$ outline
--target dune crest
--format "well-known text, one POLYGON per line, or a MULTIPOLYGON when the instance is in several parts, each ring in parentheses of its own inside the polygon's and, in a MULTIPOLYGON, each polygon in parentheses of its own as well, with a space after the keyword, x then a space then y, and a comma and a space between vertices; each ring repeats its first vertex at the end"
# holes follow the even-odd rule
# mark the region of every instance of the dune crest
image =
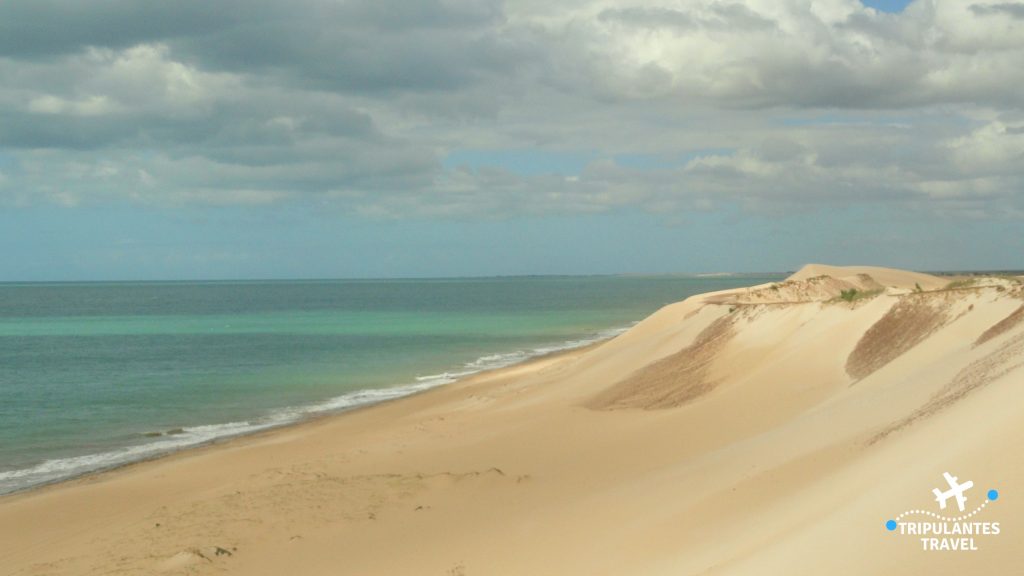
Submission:
POLYGON ((877 282, 884 286, 908 289, 913 289, 918 285, 925 290, 933 290, 942 288, 948 284, 949 280, 933 275, 917 272, 882 267, 866 266, 834 266, 819 264, 807 264, 787 279, 791 281, 806 280, 813 277, 826 276, 842 280, 863 274, 870 276, 877 282))
MULTIPOLYGON (((986 305, 975 312, 973 301, 985 293, 1001 301, 1018 296, 1022 287, 1012 281, 1008 291, 1004 280, 977 278, 957 289, 948 289, 952 280, 925 274, 875 267, 840 267, 812 264, 781 282, 692 297, 690 316, 709 306, 722 316, 681 349, 640 368, 612 386, 597 393, 586 406, 602 410, 634 408, 651 409, 675 407, 699 398, 718 386, 742 379, 745 373, 758 367, 735 363, 730 359, 747 356, 742 338, 729 342, 734 334, 772 333, 779 337, 771 342, 760 340, 760 357, 776 355, 831 357, 843 363, 843 373, 836 375, 836 384, 851 384, 867 377, 917 347, 948 324, 971 312, 979 317, 991 312, 986 305), (797 312, 808 318, 801 326, 808 331, 819 321, 847 322, 849 334, 858 335, 852 348, 833 347, 827 350, 801 342, 796 347, 784 337, 792 328, 784 324, 797 312)), ((976 338, 980 343, 1014 327, 1021 321, 1021 307, 976 338)))

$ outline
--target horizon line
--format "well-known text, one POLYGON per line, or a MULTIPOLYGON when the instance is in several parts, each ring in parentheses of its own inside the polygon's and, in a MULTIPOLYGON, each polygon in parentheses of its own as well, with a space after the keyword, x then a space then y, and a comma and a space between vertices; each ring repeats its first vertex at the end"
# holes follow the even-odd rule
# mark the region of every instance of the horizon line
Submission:
POLYGON ((712 278, 718 276, 749 276, 793 274, 795 270, 783 271, 721 272, 644 272, 571 274, 573 273, 468 275, 462 276, 404 276, 302 277, 281 278, 267 277, 237 278, 191 278, 169 279, 93 279, 71 280, 0 280, 0 285, 65 284, 165 283, 237 283, 260 282, 321 282, 344 281, 418 281, 441 280, 473 280, 527 278, 601 277, 699 277, 712 278))

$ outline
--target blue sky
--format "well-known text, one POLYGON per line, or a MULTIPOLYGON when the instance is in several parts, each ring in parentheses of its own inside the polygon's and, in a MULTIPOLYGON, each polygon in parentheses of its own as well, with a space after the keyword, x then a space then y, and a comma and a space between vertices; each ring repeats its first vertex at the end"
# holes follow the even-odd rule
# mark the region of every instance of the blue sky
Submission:
POLYGON ((1024 4, 994 0, 926 1, 649 2, 580 0, 566 6, 525 0, 349 0, 251 0, 166 6, 129 0, 94 2, 11 0, 0 9, 0 281, 159 279, 398 277, 534 274, 650 273, 789 270, 811 261, 937 269, 1021 268, 1024 189, 1024 4))
POLYGON ((881 11, 893 13, 897 13, 902 11, 910 4, 912 0, 862 0, 863 4, 881 11))

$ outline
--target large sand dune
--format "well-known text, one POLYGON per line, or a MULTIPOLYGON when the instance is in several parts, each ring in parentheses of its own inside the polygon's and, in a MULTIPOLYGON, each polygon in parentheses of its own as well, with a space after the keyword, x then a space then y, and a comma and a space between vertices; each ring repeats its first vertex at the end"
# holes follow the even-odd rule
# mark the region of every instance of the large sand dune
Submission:
POLYGON ((1017 278, 980 278, 950 286, 947 278, 882 268, 810 265, 782 283, 698 296, 666 307, 621 336, 601 345, 481 376, 408 399, 193 451, 0 500, 0 574, 408 574, 412 575, 963 574, 1024 574, 1024 458, 1020 450, 1024 434, 1024 287, 1017 278), (938 511, 931 492, 948 471, 975 482, 967 500, 973 509, 991 487, 1001 494, 973 518, 1001 523, 1001 535, 976 538, 976 552, 923 551, 917 538, 886 531, 884 521, 908 510, 938 511))

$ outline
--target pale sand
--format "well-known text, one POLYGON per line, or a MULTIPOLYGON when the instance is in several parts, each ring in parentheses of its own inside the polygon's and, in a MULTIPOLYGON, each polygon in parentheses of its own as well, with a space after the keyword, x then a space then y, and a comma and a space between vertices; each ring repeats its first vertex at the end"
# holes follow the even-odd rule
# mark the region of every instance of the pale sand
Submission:
POLYGON ((784 283, 700 296, 664 308, 624 335, 600 345, 492 373, 399 401, 196 450, 0 500, 0 574, 472 575, 901 574, 1009 574, 1022 572, 1024 393, 1024 289, 1012 279, 986 279, 964 289, 944 290, 946 279, 885 269, 811 266, 784 283), (931 494, 946 470, 978 484, 968 496, 975 505, 991 487, 1003 494, 976 518, 1001 523, 1002 535, 978 539, 980 550, 966 553, 922 552, 916 540, 885 532, 884 521, 909 508, 937 510, 931 494), (872 296, 850 303, 835 298, 854 285, 872 296))

